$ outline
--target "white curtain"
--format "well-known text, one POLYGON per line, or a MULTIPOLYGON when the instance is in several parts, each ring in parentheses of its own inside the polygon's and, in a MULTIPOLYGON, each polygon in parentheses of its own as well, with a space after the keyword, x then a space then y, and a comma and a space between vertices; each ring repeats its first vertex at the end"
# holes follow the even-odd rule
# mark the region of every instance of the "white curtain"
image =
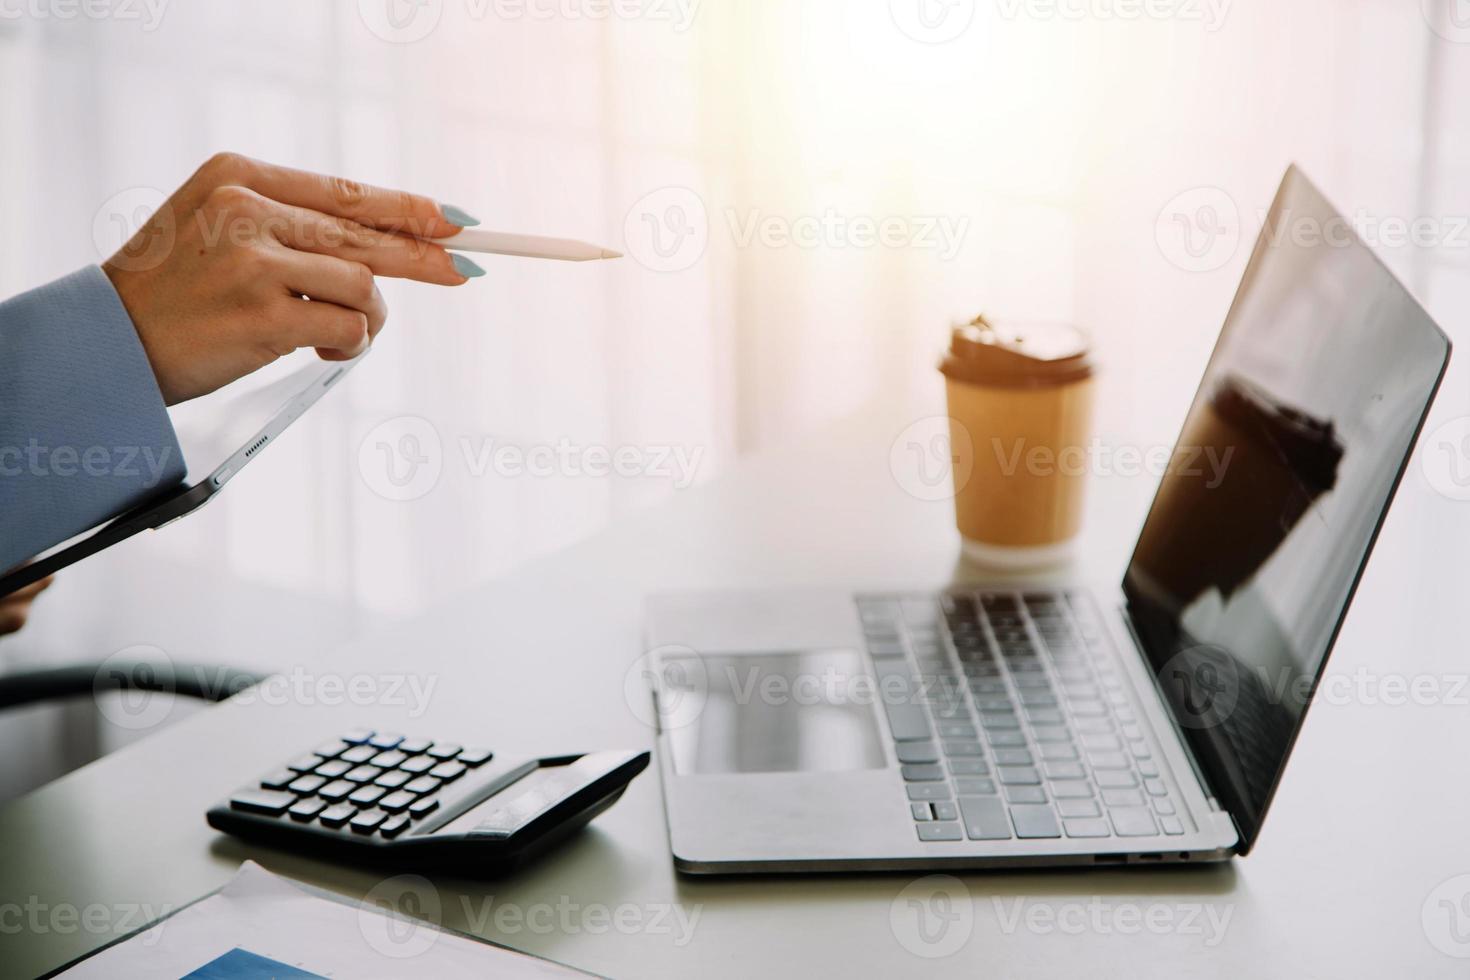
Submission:
MULTIPOLYGON (((103 655, 133 642, 256 666, 301 657, 517 567, 717 473, 739 455, 795 438, 877 396, 933 386, 936 354, 952 321, 979 312, 1077 320, 1095 333, 1108 370, 1103 430, 1164 444, 1171 440, 1277 181, 1295 159, 1348 211, 1379 218, 1468 215, 1470 28, 1457 0, 1182 0, 1137 18, 1092 0, 648 0, 608 5, 574 0, 460 0, 113 4, 114 16, 69 18, 0 3, 0 293, 10 294, 99 259, 116 214, 128 217, 219 148, 418 191, 472 210, 489 227, 585 238, 629 251, 629 260, 586 267, 487 258, 488 276, 455 292, 390 282, 390 328, 365 366, 201 515, 68 572, 26 636, 0 644, 10 662, 103 655), (1165 240, 1171 210, 1224 197, 1239 245, 1202 272, 1165 240), (432 490, 410 501, 387 500, 374 454, 404 447, 403 434, 438 438, 441 473, 432 490), (500 472, 490 453, 506 445, 530 458, 562 452, 548 477, 500 472), (622 450, 641 476, 587 476, 587 461, 622 450)), ((1470 247, 1446 233, 1430 245, 1379 248, 1453 331, 1470 311, 1470 247)), ((1470 411, 1454 378, 1443 412, 1470 411)))

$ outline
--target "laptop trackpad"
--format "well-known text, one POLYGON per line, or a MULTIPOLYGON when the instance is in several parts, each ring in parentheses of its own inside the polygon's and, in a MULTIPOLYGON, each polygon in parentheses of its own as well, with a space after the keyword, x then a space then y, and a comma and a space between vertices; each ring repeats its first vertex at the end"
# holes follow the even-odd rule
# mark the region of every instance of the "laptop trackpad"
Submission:
POLYGON ((716 655, 664 659, 660 673, 663 717, 677 723, 666 726, 675 768, 680 775, 873 770, 887 766, 876 715, 878 692, 864 655, 850 649, 782 654, 716 655))

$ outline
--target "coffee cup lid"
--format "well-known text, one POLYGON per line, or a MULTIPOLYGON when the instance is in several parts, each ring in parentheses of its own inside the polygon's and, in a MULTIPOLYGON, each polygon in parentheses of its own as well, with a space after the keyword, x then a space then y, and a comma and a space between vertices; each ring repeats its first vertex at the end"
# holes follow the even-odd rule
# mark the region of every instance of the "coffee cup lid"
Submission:
POLYGON ((954 330, 950 348, 940 370, 951 379, 968 383, 1018 387, 1034 387, 1069 384, 1089 379, 1095 374, 1088 339, 1078 328, 1058 323, 993 322, 983 316, 954 330))

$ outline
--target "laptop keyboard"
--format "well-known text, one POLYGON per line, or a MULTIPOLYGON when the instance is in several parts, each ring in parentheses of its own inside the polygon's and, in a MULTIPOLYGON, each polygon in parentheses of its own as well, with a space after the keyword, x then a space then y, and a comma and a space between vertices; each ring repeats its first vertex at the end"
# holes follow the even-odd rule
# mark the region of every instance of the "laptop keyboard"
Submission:
POLYGON ((1132 838, 1183 835, 1186 828, 1152 744, 1141 727, 1119 671, 1108 656, 1091 601, 1082 593, 997 591, 926 596, 859 597, 859 611, 901 768, 909 811, 921 841, 1132 838))

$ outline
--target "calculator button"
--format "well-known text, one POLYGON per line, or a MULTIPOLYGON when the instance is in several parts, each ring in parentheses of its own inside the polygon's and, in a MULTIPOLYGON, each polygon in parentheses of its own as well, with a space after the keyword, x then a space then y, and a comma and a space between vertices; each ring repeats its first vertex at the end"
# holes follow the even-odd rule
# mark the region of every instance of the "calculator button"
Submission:
POLYGON ((289 793, 267 790, 256 790, 237 793, 231 800, 231 808, 246 812, 277 816, 283 813, 296 802, 297 798, 289 793))
POLYGON ((408 756, 402 752, 395 750, 391 750, 382 752, 369 761, 373 765, 381 767, 385 769, 390 769, 395 767, 407 760, 408 756))
POLYGON ((381 750, 393 749, 404 740, 404 736, 399 734, 387 733, 378 733, 369 739, 367 743, 381 750))
POLYGON ((475 768, 493 759, 493 752, 487 749, 479 748, 467 748, 458 755, 458 761, 470 767, 475 768))
POLYGON ((466 772, 466 767, 457 762, 450 761, 439 764, 429 771, 429 775, 445 781, 450 781, 459 777, 466 772))
POLYGON ((324 759, 334 759, 350 748, 349 744, 341 740, 335 740, 321 746, 314 750, 314 754, 324 759))
POLYGON ((367 765, 362 765, 350 771, 344 775, 344 778, 351 782, 360 783, 367 783, 377 778, 383 771, 375 766, 367 765))
POLYGON ((288 765, 288 768, 299 773, 307 773, 312 771, 323 761, 318 757, 314 755, 308 755, 294 761, 288 765))
POLYGON ((417 800, 417 796, 410 792, 400 791, 391 794, 381 799, 378 804, 383 809, 391 813, 398 813, 408 808, 417 800))
POLYGON ((431 776, 422 776, 412 781, 405 785, 404 789, 410 792, 421 795, 431 793, 437 790, 441 786, 441 781, 431 776))
POLYGON ((431 755, 419 755, 405 761, 398 768, 406 772, 416 775, 425 773, 438 763, 431 755))
POLYGON ((350 821, 351 828, 354 832, 362 834, 371 834, 388 816, 381 811, 374 810, 360 813, 350 821))
POLYGON ((367 742, 375 734, 373 730, 367 729, 355 729, 342 736, 342 741, 352 745, 361 745, 367 742))
POLYGON ((397 789, 412 778, 410 774, 399 770, 394 770, 383 773, 374 780, 374 784, 391 790, 397 789))
POLYGON ((421 798, 409 807, 409 813, 415 818, 421 818, 436 810, 440 805, 438 800, 433 798, 421 798))
POLYGON ((293 819, 303 822, 309 821, 327 807, 327 803, 323 799, 309 797, 299 800, 296 804, 289 808, 289 814, 293 819))
POLYGON ((340 757, 342 760, 355 765, 363 763, 377 755, 379 751, 368 745, 358 745, 343 753, 340 757))
POLYGON ((319 821, 323 826, 334 829, 344 825, 358 812, 355 808, 346 804, 337 804, 320 813, 319 821))
POLYGON ((428 750, 428 754, 433 757, 440 760, 454 759, 461 751, 461 746, 447 743, 437 743, 428 750))
POLYGON ((323 763, 314 770, 315 774, 332 779, 338 779, 353 768, 350 764, 339 760, 332 760, 323 763))
POLYGON ((283 790, 293 781, 298 778, 299 774, 290 770, 285 770, 266 777, 262 779, 260 784, 262 788, 272 790, 283 790))
POLYGON ((359 806, 370 806, 385 795, 386 791, 380 787, 368 786, 361 786, 347 797, 349 801, 359 806))
POLYGON ((428 750, 432 743, 428 739, 415 738, 403 740, 396 748, 408 755, 417 755, 428 750))
POLYGON ((334 803, 342 801, 357 789, 357 784, 344 780, 337 780, 321 788, 317 795, 326 800, 334 803))
POLYGON ((324 777, 316 775, 305 775, 293 781, 288 787, 291 792, 303 795, 311 795, 328 782, 324 777))
POLYGON ((380 833, 386 838, 392 839, 400 834, 410 826, 411 820, 408 814, 401 813, 387 819, 381 826, 380 833))

